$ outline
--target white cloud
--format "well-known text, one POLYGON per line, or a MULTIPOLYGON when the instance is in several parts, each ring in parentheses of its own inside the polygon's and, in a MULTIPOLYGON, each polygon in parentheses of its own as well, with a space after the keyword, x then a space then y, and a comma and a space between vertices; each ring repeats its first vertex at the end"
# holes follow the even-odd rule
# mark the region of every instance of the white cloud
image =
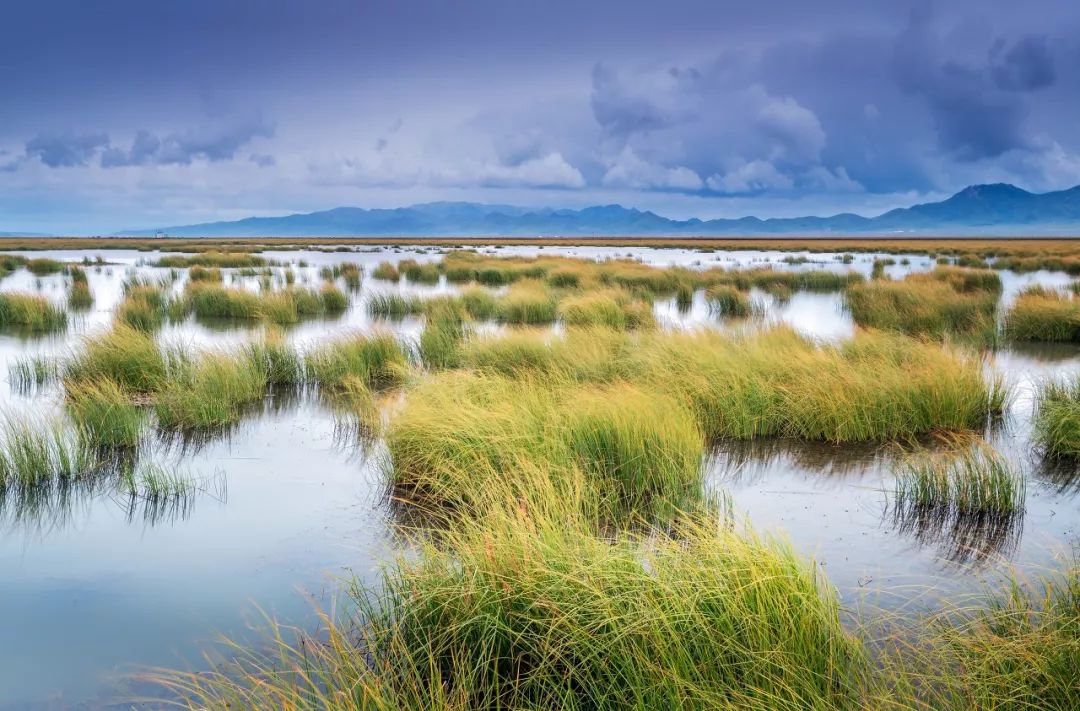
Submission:
POLYGON ((690 191, 700 190, 704 185, 702 180, 694 171, 682 166, 667 167, 642 160, 631 147, 626 146, 604 174, 601 182, 604 186, 633 188, 645 190, 652 189, 664 189, 690 191))
POLYGON ((724 193, 743 193, 774 189, 785 190, 792 188, 794 184, 792 179, 778 171, 775 166, 764 160, 759 159, 742 163, 722 174, 716 174, 709 177, 706 182, 711 190, 724 193))

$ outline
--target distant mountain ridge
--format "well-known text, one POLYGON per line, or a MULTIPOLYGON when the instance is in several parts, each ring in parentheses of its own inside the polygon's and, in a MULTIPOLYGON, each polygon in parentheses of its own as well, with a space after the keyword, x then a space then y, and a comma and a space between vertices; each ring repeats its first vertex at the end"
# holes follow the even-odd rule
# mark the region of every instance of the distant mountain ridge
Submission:
POLYGON ((341 207, 317 212, 117 232, 122 236, 151 236, 160 231, 172 237, 225 237, 258 236, 276 237, 413 236, 447 237, 464 236, 668 236, 894 234, 902 233, 999 234, 1080 234, 1080 186, 1055 192, 1031 193, 1008 183, 969 186, 944 201, 894 209, 872 218, 846 213, 824 217, 712 219, 674 220, 649 212, 612 204, 576 209, 529 208, 462 202, 436 202, 391 209, 341 207))

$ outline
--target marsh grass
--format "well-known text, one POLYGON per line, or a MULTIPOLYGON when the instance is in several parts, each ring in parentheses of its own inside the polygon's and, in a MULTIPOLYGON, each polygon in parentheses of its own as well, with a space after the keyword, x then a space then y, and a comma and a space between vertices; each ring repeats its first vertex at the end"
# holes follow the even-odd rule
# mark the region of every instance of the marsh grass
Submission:
POLYGON ((321 643, 278 628, 268 655, 241 649, 237 663, 203 674, 175 674, 157 678, 198 708, 347 708, 361 697, 370 708, 589 708, 593 709, 734 708, 765 710, 855 707, 860 696, 866 665, 860 645, 842 629, 834 596, 817 577, 812 563, 803 562, 784 544, 750 535, 742 537, 701 521, 685 522, 669 538, 600 540, 572 522, 539 520, 519 512, 489 516, 448 535, 443 546, 426 546, 419 560, 401 559, 385 573, 377 591, 355 589, 356 611, 344 621, 328 619, 321 643))
POLYGON ((373 294, 367 303, 367 313, 373 317, 399 320, 411 315, 416 315, 422 313, 424 309, 424 300, 414 295, 404 295, 396 293, 388 293, 384 294, 373 294))
POLYGON ((400 277, 397 267, 392 262, 382 262, 375 267, 372 273, 372 277, 376 279, 391 281, 398 281, 400 277))
POLYGON ((462 290, 459 297, 466 312, 472 318, 483 321, 494 320, 498 313, 498 303, 496 297, 489 291, 483 287, 475 286, 462 290))
POLYGON ((408 357, 400 342, 390 333, 376 333, 367 335, 356 335, 323 345, 310 352, 305 359, 305 371, 309 380, 318 385, 332 389, 341 385, 350 377, 357 378, 369 387, 378 388, 394 386, 403 383, 408 372, 408 357))
POLYGON ((424 365, 433 370, 457 367, 461 362, 461 345, 465 337, 465 312, 459 301, 448 299, 436 299, 428 302, 426 312, 426 324, 419 341, 419 355, 424 365))
POLYGON ((66 405, 81 440, 86 446, 112 448, 136 448, 142 439, 147 414, 135 405, 130 394, 113 381, 104 379, 93 381, 73 381, 66 384, 66 405))
POLYGON ((200 318, 241 319, 257 319, 261 317, 261 301, 258 294, 241 288, 231 288, 208 282, 194 282, 187 285, 184 295, 187 308, 200 318))
POLYGON ((55 305, 44 296, 11 292, 0 293, 0 327, 17 327, 33 332, 49 332, 63 330, 67 325, 68 317, 63 308, 55 305))
POLYGON ((267 260, 259 255, 248 253, 212 251, 208 251, 189 256, 179 255, 170 255, 160 258, 152 266, 170 268, 203 267, 222 269, 227 268, 251 268, 267 266, 267 260))
POLYGON ((917 456, 904 465, 897 477, 894 495, 896 508, 934 510, 957 515, 1012 515, 1024 509, 1025 489, 1023 477, 1014 471, 1006 459, 984 443, 976 443, 957 452, 942 454, 917 456))
POLYGON ((943 338, 951 334, 975 338, 984 342, 992 341, 995 330, 994 316, 1001 287, 998 274, 974 270, 940 268, 928 274, 911 274, 901 281, 877 279, 868 283, 854 285, 845 292, 845 303, 855 322, 861 326, 901 332, 905 334, 943 338))
POLYGON ((191 282, 210 282, 219 283, 223 281, 223 273, 219 267, 206 267, 198 265, 193 265, 188 271, 188 277, 191 282))
POLYGON ((196 429, 220 427, 235 423, 251 407, 263 401, 268 383, 268 375, 261 365, 243 353, 205 352, 180 372, 172 377, 155 393, 154 410, 160 427, 172 429, 196 429))
POLYGON ((117 322, 134 329, 148 333, 152 333, 162 327, 167 314, 167 308, 164 301, 160 298, 155 298, 152 294, 159 293, 144 287, 131 292, 117 307, 115 318, 117 322))
POLYGON ((925 615, 893 632, 884 661, 885 685, 874 706, 884 709, 979 709, 1067 711, 1074 708, 1080 677, 1080 567, 1075 558, 1062 569, 1031 580, 1010 574, 1001 591, 988 591, 974 600, 947 603, 942 611, 925 615))
POLYGON ((397 267, 400 272, 407 280, 415 283, 428 284, 434 284, 438 282, 439 278, 439 265, 432 263, 421 264, 411 259, 401 260, 397 267))
POLYGON ((9 416, 3 419, 0 435, 0 489, 11 487, 23 489, 43 487, 60 482, 72 482, 92 474, 97 464, 89 454, 60 422, 45 419, 17 418, 9 416))
POLYGON ((725 316, 744 317, 749 315, 751 311, 750 299, 745 293, 730 285, 721 285, 711 286, 706 293, 706 299, 710 309, 714 313, 725 316))
POLYGON ((783 436, 839 442, 907 439, 938 430, 975 430, 983 428, 990 416, 1001 413, 1009 395, 998 379, 984 380, 981 360, 959 350, 880 333, 862 333, 840 346, 818 345, 784 327, 762 333, 733 336, 709 333, 661 335, 642 343, 636 354, 644 380, 689 402, 707 436, 746 439, 765 436, 783 436))
POLYGON ((67 272, 71 279, 71 285, 68 296, 68 306, 73 310, 85 310, 90 308, 93 304, 93 296, 89 288, 87 276, 84 270, 78 266, 73 265, 68 267, 67 272))
POLYGON ((61 366, 60 360, 53 357, 38 355, 30 355, 21 357, 10 363, 8 369, 9 382, 13 389, 22 393, 30 392, 35 386, 39 386, 52 381, 59 377, 61 366))
POLYGON ((73 282, 68 294, 68 307, 73 310, 78 311, 84 311, 92 307, 94 302, 93 296, 88 284, 84 281, 82 282, 73 282))
POLYGON ((66 265, 63 262, 48 258, 36 258, 25 261, 25 268, 36 276, 44 276, 54 274, 63 271, 66 265))
POLYGON ((557 317, 557 301, 551 292, 540 282, 531 281, 514 284, 498 301, 498 318, 505 323, 531 325, 552 323, 557 317))
POLYGON ((298 386, 304 383, 305 377, 303 360, 296 348, 287 343, 279 331, 271 330, 260 340, 247 345, 247 355, 253 363, 255 367, 265 373, 267 384, 271 386, 298 386))
POLYGON ((122 387, 137 393, 144 393, 156 390, 162 386, 169 375, 171 355, 164 352, 149 334, 118 323, 111 331, 84 339, 81 347, 63 364, 62 373, 65 380, 87 382, 110 380, 122 387))
POLYGON ((632 300, 630 294, 620 289, 603 289, 576 296, 570 296, 559 301, 557 314, 565 325, 578 327, 603 326, 617 329, 638 328, 648 328, 654 326, 651 305, 641 301, 632 300))
POLYGON ((638 510, 680 503, 697 487, 705 441, 690 412, 672 399, 622 384, 605 388, 568 384, 553 388, 551 383, 449 372, 424 382, 411 391, 402 412, 392 420, 387 435, 395 485, 407 489, 412 496, 457 507, 473 504, 502 477, 512 476, 520 463, 526 460, 557 480, 558 487, 573 487, 579 475, 596 491, 596 499, 604 499, 619 510, 638 510), (575 402, 573 409, 561 406, 563 402, 575 402))
POLYGON ((1064 382, 1049 381, 1039 389, 1036 400, 1036 408, 1034 420, 1034 440, 1048 457, 1071 459, 1080 458, 1080 380, 1075 378, 1064 382))
POLYGON ((1021 341, 1080 342, 1080 300, 1072 296, 1051 289, 1035 286, 1027 289, 1018 295, 1004 317, 1004 331, 1007 338, 1021 341))

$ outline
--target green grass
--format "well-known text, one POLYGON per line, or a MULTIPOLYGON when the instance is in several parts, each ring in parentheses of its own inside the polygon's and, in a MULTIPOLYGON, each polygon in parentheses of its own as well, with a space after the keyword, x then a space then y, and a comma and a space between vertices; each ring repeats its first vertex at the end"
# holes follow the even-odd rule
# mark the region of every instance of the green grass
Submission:
POLYGON ((11 292, 0 293, 0 327, 18 327, 33 332, 51 332, 65 329, 67 325, 67 315, 63 308, 55 305, 45 297, 36 295, 11 292))
POLYGON ((1007 338, 1020 341, 1080 342, 1080 301, 1074 297, 1051 289, 1035 286, 1027 289, 1021 293, 1010 307, 1004 317, 1004 331, 1007 338))
POLYGON ((324 285, 320 290, 318 294, 321 304, 322 312, 329 315, 335 315, 340 314, 346 311, 349 305, 349 300, 347 295, 335 286, 331 285, 324 285))
POLYGON ((163 325, 166 315, 166 310, 163 306, 164 301, 146 296, 149 292, 144 288, 140 288, 127 296, 118 306, 115 316, 117 322, 134 329, 148 333, 156 331, 163 325))
POLYGON ((464 290, 459 294, 464 308, 469 316, 475 319, 484 321, 493 320, 498 316, 498 302, 495 296, 488 290, 482 287, 476 286, 464 290))
POLYGON ((928 274, 913 274, 900 281, 880 279, 850 287, 845 294, 845 302, 855 322, 861 326, 901 332, 910 335, 944 338, 949 335, 969 336, 985 341, 992 340, 995 330, 994 315, 1000 290, 1000 281, 996 273, 972 270, 940 268, 928 274))
POLYGON ((178 255, 170 255, 160 258, 152 266, 170 268, 202 267, 217 268, 251 268, 267 266, 268 261, 264 258, 255 254, 245 253, 234 253, 214 251, 209 251, 190 256, 178 255))
POLYGON ((140 443, 145 425, 145 412, 134 404, 130 394, 112 380, 92 381, 73 381, 66 384, 66 406, 82 441, 92 447, 117 447, 134 448, 140 443))
POLYGON ((989 591, 972 603, 947 602, 943 611, 927 615, 895 634, 884 668, 889 682, 875 706, 884 709, 944 709, 957 711, 975 709, 1069 711, 1076 708, 1076 691, 1080 682, 1080 566, 1074 558, 1061 570, 1030 581, 1014 575, 1005 581, 1002 591, 989 591))
POLYGON ((367 304, 367 312, 371 317, 399 320, 411 315, 417 315, 424 311, 424 299, 413 295, 404 295, 396 293, 388 293, 386 294, 373 294, 367 304))
POLYGON ((61 483, 69 483, 90 475, 96 467, 96 463, 90 455, 61 423, 48 420, 20 419, 5 417, 0 430, 0 491, 9 488, 30 489, 61 483))
POLYGON ((249 319, 257 319, 261 317, 259 295, 246 289, 226 287, 208 282, 194 282, 187 285, 184 296, 188 309, 200 318, 249 319))
POLYGON ((623 304, 628 302, 624 293, 608 290, 588 293, 563 299, 558 306, 558 317, 568 326, 605 326, 624 330, 627 326, 627 317, 623 310, 623 304))
POLYGON ((1006 459, 984 443, 963 447, 960 452, 915 456, 902 467, 896 479, 894 508, 933 510, 947 516, 992 515, 1011 515, 1024 511, 1025 489, 1023 477, 1013 470, 1006 459))
POLYGON ((408 359, 404 348, 391 333, 374 333, 369 335, 355 335, 322 346, 309 353, 305 360, 306 372, 311 381, 325 387, 332 388, 340 386, 350 377, 357 378, 370 387, 378 388, 398 385, 404 381, 408 368, 408 359))
POLYGON ((897 336, 862 334, 840 346, 816 345, 784 328, 763 334, 731 338, 711 334, 681 335, 655 340, 644 353, 649 379, 689 400, 708 435, 743 439, 764 436, 784 436, 840 442, 904 439, 939 430, 981 430, 989 417, 1003 410, 1007 394, 998 380, 985 381, 980 360, 956 349, 947 349, 897 336))
POLYGON ((362 283, 362 273, 358 265, 350 263, 344 263, 340 265, 340 276, 345 283, 346 287, 350 292, 357 292, 361 289, 362 283))
POLYGON ((231 424, 239 420, 246 410, 262 401, 268 384, 267 372, 258 363, 243 353, 209 353, 202 354, 187 367, 166 382, 155 394, 154 409, 159 425, 164 428, 186 430, 219 427, 231 424))
POLYGON ((744 317, 749 315, 751 311, 751 304, 747 295, 733 286, 724 284, 711 286, 706 293, 706 300, 709 305, 710 311, 717 314, 727 316, 744 317))
POLYGON ((153 462, 139 462, 138 465, 123 472, 121 483, 122 490, 129 496, 151 504, 161 504, 186 500, 196 492, 197 484, 194 479, 178 471, 153 462))
POLYGON ((1034 422, 1034 439, 1050 457, 1080 458, 1080 380, 1075 378, 1065 382, 1049 382, 1040 389, 1037 398, 1034 422))
POLYGON ((36 258, 25 261, 25 267, 33 274, 37 276, 44 276, 54 274, 63 271, 67 265, 63 262, 48 258, 36 258))
POLYGON ((86 310, 93 306, 94 299, 88 284, 84 281, 80 282, 73 282, 69 291, 68 298, 68 307, 73 310, 80 311, 86 310))
POLYGON ((704 522, 686 522, 669 536, 647 541, 627 536, 613 542, 599 540, 572 523, 539 520, 517 513, 483 519, 448 535, 444 547, 427 546, 419 560, 402 559, 385 572, 378 591, 356 590, 356 617, 331 625, 325 640, 297 639, 279 628, 268 654, 246 651, 238 662, 204 674, 175 674, 162 679, 194 708, 401 709, 632 709, 719 708, 770 711, 858 707, 866 664, 860 643, 843 631, 834 594, 820 581, 812 563, 801 561, 786 545, 752 535, 740 536, 704 522))
POLYGON ((552 323, 556 319, 557 313, 556 299, 544 285, 538 282, 528 282, 513 285, 498 301, 498 319, 506 323, 531 325, 552 323))
POLYGON ((272 330, 261 340, 248 344, 247 349, 249 359, 266 375, 267 384, 273 386, 296 386, 304 383, 304 362, 297 349, 285 342, 280 332, 272 330))
POLYGON ((621 510, 651 506, 661 501, 680 503, 697 485, 705 441, 690 412, 671 398, 623 385, 604 387, 568 384, 552 388, 550 383, 456 372, 431 378, 410 391, 403 411, 392 421, 387 436, 395 484, 428 501, 457 506, 472 504, 503 477, 510 477, 523 461, 549 472, 559 487, 572 487, 579 475, 607 502, 621 510))
POLYGON ((392 262, 382 262, 375 267, 372 273, 373 278, 382 280, 397 281, 401 277, 397 268, 392 262))
POLYGON ((111 331, 84 339, 82 346, 67 360, 62 369, 65 380, 88 382, 111 380, 127 390, 143 393, 153 391, 161 387, 167 379, 169 368, 167 356, 150 335, 125 325, 116 325, 111 331))
POLYGON ((427 322, 419 340, 419 354, 423 363, 431 370, 457 367, 461 361, 461 345, 465 337, 464 320, 464 309, 457 300, 436 299, 428 302, 426 313, 427 322))
POLYGON ((434 284, 438 282, 439 278, 439 265, 434 263, 429 263, 421 264, 412 259, 401 260, 398 266, 399 271, 408 281, 425 284, 434 284))
POLYGON ((193 282, 214 282, 219 283, 223 281, 223 275, 219 267, 206 267, 198 265, 194 265, 189 269, 188 274, 189 280, 193 282))
POLYGON ((10 363, 8 367, 9 382, 15 390, 22 392, 28 392, 35 386, 39 386, 53 380, 59 376, 61 365, 59 360, 53 357, 38 355, 27 355, 19 358, 10 363))

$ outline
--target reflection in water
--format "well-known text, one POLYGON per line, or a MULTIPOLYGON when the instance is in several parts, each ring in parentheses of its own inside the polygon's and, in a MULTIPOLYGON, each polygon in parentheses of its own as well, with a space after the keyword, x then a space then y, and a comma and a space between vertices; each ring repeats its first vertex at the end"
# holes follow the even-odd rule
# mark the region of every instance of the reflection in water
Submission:
POLYGON ((186 520, 191 514, 198 499, 205 495, 220 503, 225 503, 227 492, 224 470, 218 470, 214 476, 201 479, 170 472, 155 464, 118 462, 112 465, 100 467, 82 477, 48 481, 34 486, 12 485, 0 488, 0 528, 42 537, 69 529, 77 529, 87 518, 95 503, 109 500, 129 523, 139 522, 151 526, 186 520))
POLYGON ((763 438, 752 440, 724 440, 714 443, 706 460, 705 469, 719 476, 721 481, 730 484, 750 484, 764 480, 772 472, 778 469, 789 470, 804 470, 808 475, 843 476, 860 475, 869 469, 881 468, 886 459, 893 455, 891 446, 872 443, 861 443, 838 445, 822 442, 812 442, 779 438, 763 438))
POLYGON ((1069 458, 1044 457, 1038 460, 1033 472, 1034 476, 1046 485, 1055 493, 1059 495, 1073 495, 1080 494, 1080 461, 1069 458))
MULTIPOLYGON (((377 421, 333 404, 319 392, 278 388, 233 428, 162 435, 141 453, 217 473, 182 495, 154 496, 119 485, 114 474, 31 490, 0 492, 0 530, 20 529, 0 538, 0 627, 21 643, 0 663, 0 702, 20 707, 49 698, 71 707, 107 686, 101 675, 134 663, 176 666, 178 649, 186 662, 199 659, 201 643, 217 634, 242 632, 243 613, 254 599, 280 619, 303 624, 311 615, 296 586, 318 589, 334 573, 368 574, 408 545, 393 522, 407 526, 417 511, 386 492, 385 447, 377 421), (228 475, 228 506, 209 505, 224 498, 228 475)), ((941 583, 939 556, 969 567, 951 566, 947 581, 967 590, 979 582, 968 570, 1008 555, 1015 565, 1040 564, 1055 543, 1074 541, 1080 489, 1076 468, 1062 462, 1044 462, 1027 473, 1046 484, 1021 518, 947 518, 925 511, 894 511, 886 508, 895 451, 880 445, 843 446, 780 440, 717 443, 705 464, 707 473, 759 530, 786 533, 802 555, 814 556, 840 590, 854 589, 865 576, 882 587, 941 583)), ((0 332, 0 403, 15 413, 59 408, 60 386, 31 368, 28 388, 20 389, 15 359, 41 358, 43 363, 69 352, 81 336, 107 328, 122 297, 121 280, 139 277, 159 279, 166 272, 145 265, 161 254, 109 251, 104 255, 118 266, 87 271, 95 302, 92 310, 71 320, 66 334, 23 339, 0 332)), ((739 323, 710 314, 702 289, 689 302, 659 297, 653 307, 662 328, 755 328, 780 321, 813 338, 835 342, 855 332, 839 293, 752 294, 767 312, 739 323)), ((365 306, 375 295, 391 293, 428 297, 458 290, 443 280, 432 286, 367 279, 341 318, 303 322, 282 330, 286 341, 305 350, 353 331, 385 330, 414 341, 423 328, 423 318, 372 319, 365 306)), ((748 267, 779 263, 785 254, 752 251, 701 253, 681 249, 508 247, 481 251, 508 255, 563 254, 593 259, 628 256, 656 265, 748 267)), ((319 286, 319 268, 351 261, 368 275, 380 261, 410 257, 428 263, 442 250, 373 248, 331 255, 316 251, 266 253, 265 258, 289 262, 297 284, 319 286)), ((1030 388, 1042 377, 1059 377, 1080 368, 1080 347, 1016 345, 998 353, 995 369, 1030 388)), ((265 329, 249 322, 199 322, 193 318, 164 326, 158 338, 187 348, 231 348, 260 336, 265 329)), ((61 275, 34 279, 21 269, 4 279, 2 290, 38 290, 60 304, 67 294, 61 275)), ((993 433, 995 445, 1029 450, 1029 401, 1011 406, 1018 426, 993 433)), ((870 272, 874 255, 859 255, 848 265, 829 255, 806 255, 831 270, 870 272)), ((1043 272, 1017 278, 1004 271, 1005 301, 1029 282, 1058 278, 1043 272)), ((931 259, 912 256, 911 264, 886 267, 892 278, 934 267, 931 259)), ((237 287, 259 289, 258 276, 231 279, 237 287)), ((70 262, 82 259, 82 251, 47 254, 70 262)), ((778 268, 822 269, 795 260, 778 268)), ((172 287, 178 293, 187 279, 183 275, 172 287)), ((479 330, 504 329, 485 322, 479 330)))
POLYGON ((935 546, 942 558, 955 564, 980 566, 999 558, 1008 558, 1015 550, 1022 534, 1024 514, 1022 509, 1015 512, 995 512, 961 513, 935 506, 906 505, 902 503, 893 507, 892 523, 898 533, 912 537, 921 546, 935 546))

